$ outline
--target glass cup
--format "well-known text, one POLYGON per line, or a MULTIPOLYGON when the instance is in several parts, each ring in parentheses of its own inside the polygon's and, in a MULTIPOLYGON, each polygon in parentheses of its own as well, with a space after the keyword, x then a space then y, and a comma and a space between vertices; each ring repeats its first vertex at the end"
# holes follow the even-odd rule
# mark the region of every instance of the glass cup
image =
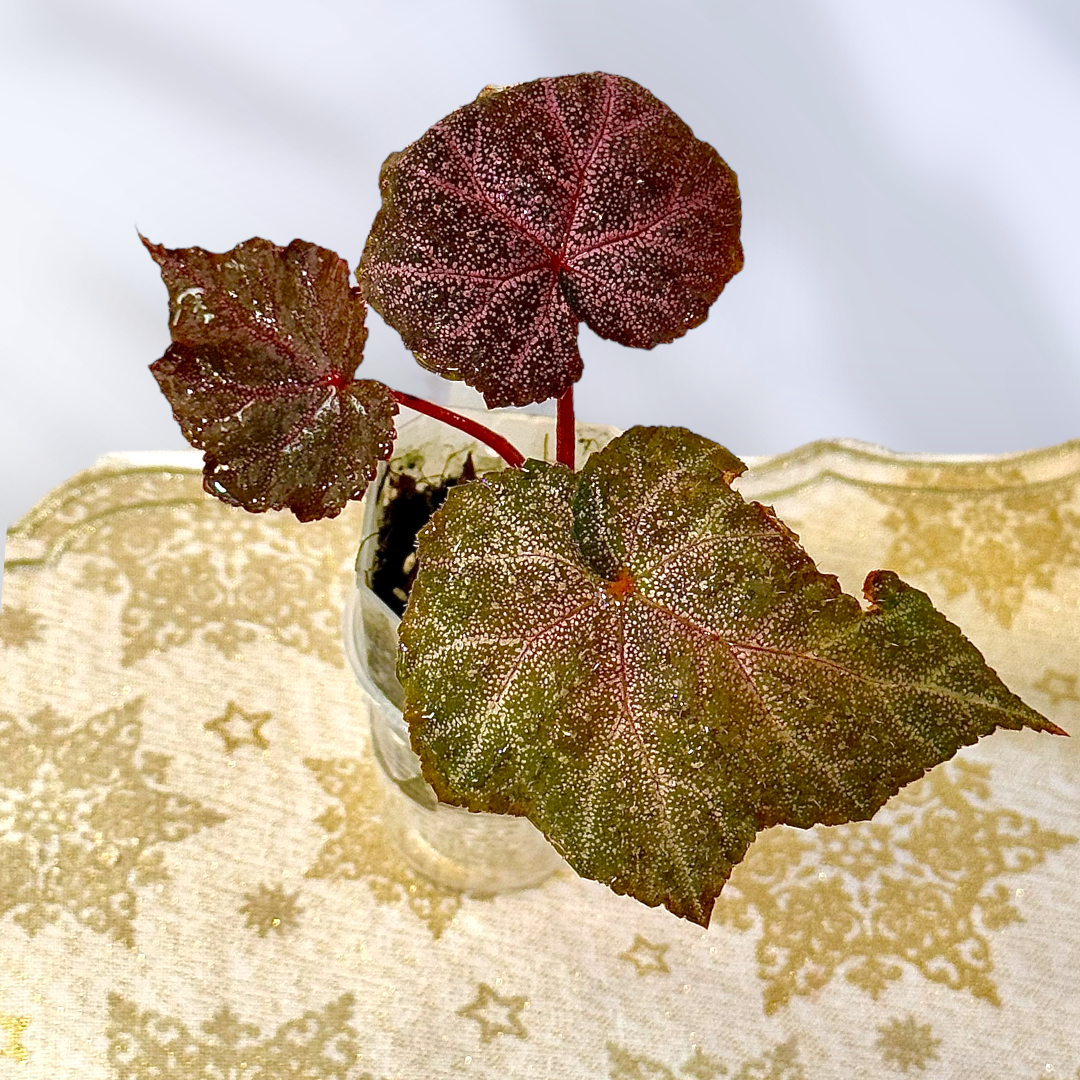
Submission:
MULTIPOLYGON (((372 746, 385 787, 385 825, 396 848, 412 867, 437 885, 477 893, 492 893, 536 885, 566 863, 538 830, 525 818, 507 815, 476 813, 440 802, 424 779, 402 713, 404 694, 396 675, 398 617, 368 586, 375 556, 380 515, 387 497, 386 466, 382 466, 364 498, 363 540, 357 560, 356 584, 347 601, 344 616, 344 649, 356 678, 369 697, 372 746)), ((461 462, 470 451, 479 470, 498 467, 489 450, 454 430, 421 417, 400 425, 393 464, 419 475, 440 476, 454 458, 461 462)), ((549 457, 554 448, 552 419, 524 414, 487 414, 477 414, 486 425, 496 427, 530 457, 549 457)), ((617 434, 614 429, 579 424, 579 444, 583 453, 598 448, 617 434)))

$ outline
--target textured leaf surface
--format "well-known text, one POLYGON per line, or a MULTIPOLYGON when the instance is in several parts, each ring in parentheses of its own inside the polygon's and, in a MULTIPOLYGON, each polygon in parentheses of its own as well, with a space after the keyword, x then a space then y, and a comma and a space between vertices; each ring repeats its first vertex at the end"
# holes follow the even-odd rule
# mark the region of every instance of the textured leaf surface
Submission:
POLYGON ((643 349, 675 339, 702 322, 727 281, 741 268, 740 205, 736 177, 710 145, 699 141, 669 108, 629 79, 598 73, 547 79, 483 93, 384 164, 380 181, 383 200, 357 274, 369 302, 397 330, 422 364, 445 376, 462 379, 482 391, 489 406, 522 405, 559 395, 581 376, 582 365, 577 346, 578 323, 583 319, 600 336, 643 349))
POLYGON ((350 288, 348 265, 333 252, 299 240, 283 249, 261 239, 252 239, 221 255, 194 248, 172 250, 143 241, 160 268, 169 293, 172 346, 151 367, 188 441, 204 453, 204 485, 209 493, 251 511, 290 508, 301 521, 336 516, 348 500, 361 497, 380 460, 388 459, 393 445, 395 404, 386 386, 371 380, 353 380, 366 337, 366 305, 358 288, 350 288))
POLYGON ((870 573, 865 586, 868 610, 820 571, 770 509, 745 501, 729 485, 744 466, 722 447, 678 428, 634 428, 590 458, 581 474, 535 461, 455 489, 420 537, 418 576, 401 629, 400 673, 413 740, 427 776, 442 799, 474 809, 524 814, 539 826, 582 875, 706 925, 716 896, 758 831, 779 822, 804 827, 868 818, 902 786, 997 727, 1060 731, 1006 689, 972 644, 917 591, 886 570, 870 573))

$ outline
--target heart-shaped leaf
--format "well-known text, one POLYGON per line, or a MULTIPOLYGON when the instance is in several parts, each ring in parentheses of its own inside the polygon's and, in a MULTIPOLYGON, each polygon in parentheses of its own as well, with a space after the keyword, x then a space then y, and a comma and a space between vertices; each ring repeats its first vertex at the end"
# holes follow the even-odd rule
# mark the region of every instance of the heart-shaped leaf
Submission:
POLYGON ((400 334, 421 363, 444 376, 462 379, 483 392, 488 406, 523 405, 559 395, 581 376, 582 366, 576 342, 581 319, 602 337, 644 349, 673 340, 701 322, 727 282, 742 266, 739 195, 735 176, 711 146, 700 141, 668 107, 629 79, 595 72, 491 89, 435 125, 417 141, 385 162, 380 181, 383 201, 356 273, 369 302, 400 334))
POLYGON ((770 509, 744 500, 729 485, 744 466, 720 446, 678 428, 634 428, 591 457, 581 474, 535 461, 455 489, 420 537, 418 575, 401 628, 400 673, 415 750, 440 798, 471 809, 526 814, 581 874, 705 925, 722 886, 758 831, 779 822, 804 827, 868 818, 901 787, 997 727, 1061 731, 1010 693, 963 634, 934 609, 928 597, 885 570, 868 575, 866 610, 817 567, 770 509))
POLYGON ((366 306, 359 289, 350 287, 348 265, 334 253, 297 239, 284 249, 255 238, 219 255, 197 247, 173 250, 143 240, 160 269, 169 293, 172 346, 151 368, 190 444, 204 451, 204 488, 225 501, 255 512, 288 507, 302 521, 336 516, 348 500, 360 498, 375 473, 376 463, 391 456, 397 407, 388 389, 376 380, 353 380, 366 337, 366 306))

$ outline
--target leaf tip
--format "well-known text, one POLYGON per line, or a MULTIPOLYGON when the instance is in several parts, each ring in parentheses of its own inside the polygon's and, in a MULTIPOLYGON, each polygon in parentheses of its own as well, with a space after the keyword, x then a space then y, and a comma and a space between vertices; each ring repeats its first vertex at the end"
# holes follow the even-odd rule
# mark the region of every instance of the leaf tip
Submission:
POLYGON ((159 266, 162 264, 167 251, 165 247, 150 240, 137 228, 136 233, 144 247, 159 266))

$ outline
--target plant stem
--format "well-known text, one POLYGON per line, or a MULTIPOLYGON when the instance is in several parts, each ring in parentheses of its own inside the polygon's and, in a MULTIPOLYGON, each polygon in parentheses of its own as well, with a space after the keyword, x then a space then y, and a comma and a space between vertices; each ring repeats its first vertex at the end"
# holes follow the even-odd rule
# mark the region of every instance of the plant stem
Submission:
POLYGON ((507 439, 481 424, 443 407, 401 391, 390 389, 390 393, 399 404, 429 416, 478 439, 495 452, 511 467, 521 467, 526 459, 507 439))
POLYGON ((573 398, 573 384, 558 398, 557 407, 556 438, 556 459, 558 463, 565 465, 573 471, 576 465, 576 429, 573 398))

